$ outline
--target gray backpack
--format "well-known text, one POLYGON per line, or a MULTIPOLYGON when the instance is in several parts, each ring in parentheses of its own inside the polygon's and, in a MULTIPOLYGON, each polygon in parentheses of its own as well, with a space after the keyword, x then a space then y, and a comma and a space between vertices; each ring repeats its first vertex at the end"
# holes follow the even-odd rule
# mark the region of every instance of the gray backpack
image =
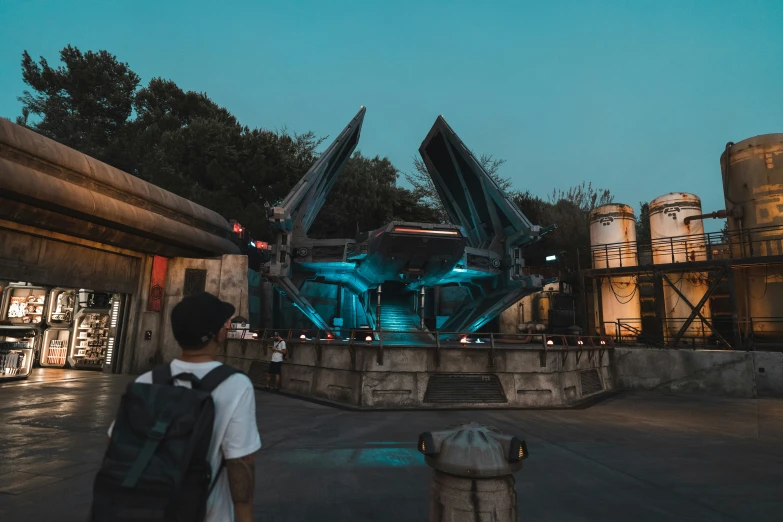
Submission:
POLYGON ((189 372, 173 376, 169 364, 153 369, 153 384, 132 382, 123 395, 109 445, 94 484, 91 520, 97 522, 202 522, 206 515, 206 502, 223 467, 223 462, 218 470, 211 470, 208 454, 213 431, 215 408, 211 392, 229 377, 239 371, 227 365, 218 366, 200 380, 189 372), (189 380, 192 388, 175 385, 174 380, 189 380))

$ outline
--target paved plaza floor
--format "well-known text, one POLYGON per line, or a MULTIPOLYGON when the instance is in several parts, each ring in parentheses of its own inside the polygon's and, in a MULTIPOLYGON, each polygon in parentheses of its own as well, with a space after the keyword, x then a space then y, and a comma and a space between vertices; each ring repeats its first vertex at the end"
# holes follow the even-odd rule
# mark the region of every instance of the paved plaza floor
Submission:
MULTIPOLYGON (((257 457, 256 520, 272 522, 295 521, 426 521, 431 471, 414 448, 418 433, 473 419, 526 438, 531 456, 516 477, 521 521, 783 521, 783 399, 747 400, 625 392, 585 409, 536 411, 351 412, 260 391, 257 395, 258 420, 264 447, 257 457)), ((85 521, 93 482, 105 445, 106 431, 128 377, 76 371, 38 370, 29 381, 0 384, 0 520, 85 521)))

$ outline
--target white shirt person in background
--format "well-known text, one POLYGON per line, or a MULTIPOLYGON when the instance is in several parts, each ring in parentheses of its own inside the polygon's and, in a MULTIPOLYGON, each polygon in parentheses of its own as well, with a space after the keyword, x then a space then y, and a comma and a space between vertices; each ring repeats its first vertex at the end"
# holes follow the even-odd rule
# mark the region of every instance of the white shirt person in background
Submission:
POLYGON ((274 384, 271 388, 272 391, 279 391, 280 383, 280 377, 282 364, 287 350, 285 342, 279 334, 280 333, 275 332, 275 340, 272 348, 273 350, 272 356, 267 375, 267 381, 266 390, 269 391, 272 380, 274 384))

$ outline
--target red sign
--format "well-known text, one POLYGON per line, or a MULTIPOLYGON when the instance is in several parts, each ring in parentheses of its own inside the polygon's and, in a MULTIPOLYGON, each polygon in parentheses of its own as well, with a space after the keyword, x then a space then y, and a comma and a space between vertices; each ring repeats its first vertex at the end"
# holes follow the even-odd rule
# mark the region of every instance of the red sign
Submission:
POLYGON ((150 285, 150 289, 148 303, 148 311, 153 311, 158 312, 162 311, 163 305, 164 289, 167 270, 168 258, 158 256, 154 256, 150 285))

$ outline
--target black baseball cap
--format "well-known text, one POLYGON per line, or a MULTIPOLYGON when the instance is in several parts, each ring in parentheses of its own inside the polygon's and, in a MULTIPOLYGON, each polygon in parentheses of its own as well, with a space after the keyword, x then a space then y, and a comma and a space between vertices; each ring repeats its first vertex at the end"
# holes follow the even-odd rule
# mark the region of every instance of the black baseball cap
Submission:
POLYGON ((181 347, 203 346, 212 339, 235 313, 235 307, 231 304, 220 300, 215 296, 206 292, 186 297, 173 308, 171 315, 171 325, 174 337, 181 347))

